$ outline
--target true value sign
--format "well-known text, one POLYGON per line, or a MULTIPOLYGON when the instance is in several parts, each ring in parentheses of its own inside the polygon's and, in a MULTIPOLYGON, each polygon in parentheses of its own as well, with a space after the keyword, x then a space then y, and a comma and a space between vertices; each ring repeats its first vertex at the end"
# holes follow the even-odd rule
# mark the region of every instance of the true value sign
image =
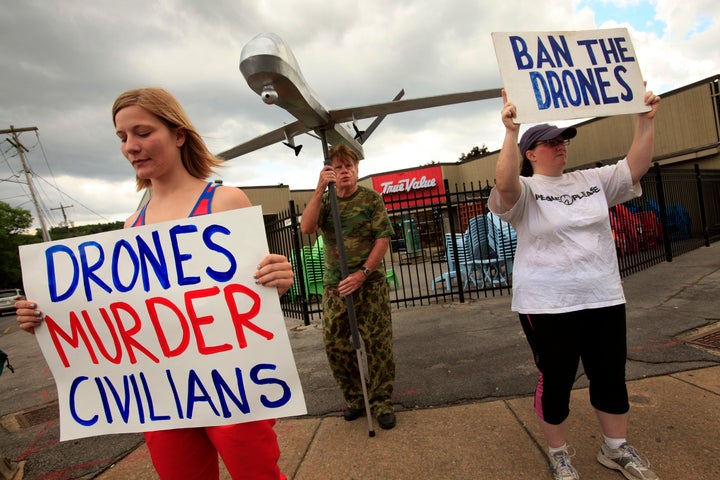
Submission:
POLYGON ((387 207, 391 209, 410 206, 433 204, 442 202, 442 196, 445 192, 442 174, 442 168, 438 166, 424 168, 375 176, 373 180, 373 188, 382 195, 387 207))
POLYGON ((409 192, 413 190, 429 188, 433 188, 437 186, 436 178, 427 179, 424 175, 419 180, 415 177, 402 179, 398 180, 397 183, 391 180, 381 183, 382 190, 380 193, 383 195, 392 193, 409 192))

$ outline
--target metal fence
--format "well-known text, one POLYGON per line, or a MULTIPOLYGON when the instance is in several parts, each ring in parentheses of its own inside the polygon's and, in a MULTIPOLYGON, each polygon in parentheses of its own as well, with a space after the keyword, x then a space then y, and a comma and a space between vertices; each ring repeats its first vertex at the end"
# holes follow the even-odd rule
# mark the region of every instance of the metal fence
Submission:
MULTIPOLYGON (((384 263, 392 304, 399 308, 506 295, 511 293, 513 261, 516 241, 512 227, 488 212, 486 205, 491 186, 488 182, 450 187, 445 180, 445 194, 427 195, 420 189, 416 195, 386 205, 396 231, 384 263)), ((656 164, 641 181, 644 196, 611 208, 610 217, 622 277, 629 275, 720 239, 720 170, 702 171, 696 166, 694 170, 663 169, 656 164)), ((290 291, 280 299, 285 317, 302 319, 306 325, 321 318, 322 275, 323 265, 322 238, 317 235, 304 235, 299 231, 300 212, 291 200, 288 209, 265 222, 270 251, 286 255, 294 265, 295 281, 290 291)))

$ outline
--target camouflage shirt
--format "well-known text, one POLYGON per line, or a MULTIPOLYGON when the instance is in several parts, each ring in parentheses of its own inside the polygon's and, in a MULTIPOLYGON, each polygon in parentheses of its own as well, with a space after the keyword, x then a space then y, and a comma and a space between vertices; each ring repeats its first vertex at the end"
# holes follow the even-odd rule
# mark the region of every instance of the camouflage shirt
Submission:
MULTIPOLYGON (((375 191, 359 185, 357 190, 350 197, 338 198, 338 208, 341 220, 345 254, 349 273, 353 273, 361 268, 368 257, 377 239, 390 236, 394 233, 392 225, 381 196, 375 191)), ((325 265, 325 272, 323 280, 324 285, 337 285, 341 279, 341 269, 336 244, 336 238, 329 194, 327 191, 323 196, 318 225, 323 234, 325 265)), ((375 270, 384 274, 381 263, 375 270)))

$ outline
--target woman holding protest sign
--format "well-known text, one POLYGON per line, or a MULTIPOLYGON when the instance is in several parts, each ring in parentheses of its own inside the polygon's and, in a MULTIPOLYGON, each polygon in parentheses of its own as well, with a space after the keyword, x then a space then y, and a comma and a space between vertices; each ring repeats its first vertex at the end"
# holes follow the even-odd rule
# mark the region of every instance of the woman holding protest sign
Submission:
MULTIPOLYGON (((180 104, 169 92, 159 88, 142 88, 128 91, 120 95, 114 103, 112 111, 116 133, 121 142, 121 151, 135 170, 138 190, 152 188, 152 199, 125 221, 125 228, 248 207, 252 205, 241 189, 219 186, 205 180, 222 161, 211 154, 180 104)), ((277 464, 280 453, 274 429, 274 419, 230 425, 145 432, 146 441, 155 468, 162 479, 219 479, 218 453, 233 479, 285 479, 277 464)), ((269 254, 259 262, 255 276, 257 284, 277 289, 279 296, 289 289, 293 281, 292 266, 283 255, 269 254)), ((32 334, 44 317, 34 302, 23 300, 16 302, 18 324, 32 334)))
POLYGON ((626 346, 626 324, 625 303, 608 212, 610 207, 641 195, 640 179, 649 169, 653 154, 654 120, 661 99, 651 92, 645 92, 644 101, 651 110, 638 115, 634 137, 626 158, 613 165, 564 173, 567 162, 567 143, 578 133, 574 127, 562 128, 546 124, 533 126, 525 132, 518 143, 520 125, 515 123, 516 107, 503 91, 502 119, 506 133, 496 167, 496 184, 488 200, 489 209, 516 228, 518 240, 514 266, 512 310, 517 311, 540 374, 535 397, 535 408, 548 446, 551 469, 555 479, 576 479, 580 477, 572 465, 566 439, 570 397, 580 359, 589 382, 590 401, 595 410, 604 438, 596 459, 603 465, 619 471, 629 479, 657 479, 648 464, 626 440, 629 404, 625 378, 626 346))

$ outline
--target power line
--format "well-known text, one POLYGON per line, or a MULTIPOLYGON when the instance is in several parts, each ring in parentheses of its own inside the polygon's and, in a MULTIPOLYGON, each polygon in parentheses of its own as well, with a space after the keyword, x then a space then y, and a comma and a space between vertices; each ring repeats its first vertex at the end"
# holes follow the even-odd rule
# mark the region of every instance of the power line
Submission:
POLYGON ((56 208, 52 208, 49 210, 61 210, 62 212, 63 218, 64 220, 62 226, 68 227, 73 225, 70 224, 73 222, 68 222, 68 221, 65 209, 67 208, 71 208, 75 205, 62 205, 61 203, 60 207, 56 208))
POLYGON ((29 151, 20 142, 18 138, 18 133, 28 131, 37 130, 37 127, 29 127, 16 129, 11 125, 9 130, 0 130, 0 134, 4 134, 11 133, 13 137, 13 141, 7 139, 16 149, 20 158, 37 213, 38 219, 41 225, 42 236, 44 241, 49 241, 50 237, 39 203, 35 189, 31 179, 32 172, 29 169, 26 163, 23 151, 29 151))
MULTIPOLYGON (((85 205, 81 202, 64 192, 63 192, 57 188, 58 192, 62 193, 64 195, 71 200, 77 203, 82 207, 93 214, 105 220, 110 221, 111 220, 98 213, 94 211, 90 208, 85 205)), ((39 179, 48 184, 51 188, 56 188, 53 186, 45 179, 42 176, 35 174, 35 177, 39 179)))
MULTIPOLYGON (((89 212, 105 221, 110 222, 111 220, 87 206, 59 188, 56 181, 50 164, 46 155, 36 127, 18 128, 11 127, 9 130, 0 130, 0 134, 5 134, 15 132, 35 131, 37 140, 35 146, 39 146, 42 153, 43 158, 53 180, 54 184, 49 181, 27 167, 27 170, 33 177, 42 181, 39 186, 43 193, 44 198, 48 199, 51 197, 42 188, 44 184, 58 192, 61 196, 71 200, 89 212)), ((11 176, 6 179, 0 179, 0 183, 5 182, 12 182, 20 185, 26 198, 30 197, 32 200, 32 185, 30 195, 23 188, 27 183, 20 180, 20 173, 15 171, 11 165, 5 152, 0 149, 4 160, 11 172, 11 176), (13 182, 12 178, 18 179, 13 182)), ((38 220, 41 220, 41 209, 51 224, 68 224, 68 220, 63 209, 64 222, 58 222, 54 221, 52 211, 57 209, 47 209, 41 200, 36 208, 38 215, 38 220)), ((19 151, 10 139, 5 139, 11 146, 8 150, 19 151)), ((26 152, 30 151, 23 145, 21 145, 26 152)))

